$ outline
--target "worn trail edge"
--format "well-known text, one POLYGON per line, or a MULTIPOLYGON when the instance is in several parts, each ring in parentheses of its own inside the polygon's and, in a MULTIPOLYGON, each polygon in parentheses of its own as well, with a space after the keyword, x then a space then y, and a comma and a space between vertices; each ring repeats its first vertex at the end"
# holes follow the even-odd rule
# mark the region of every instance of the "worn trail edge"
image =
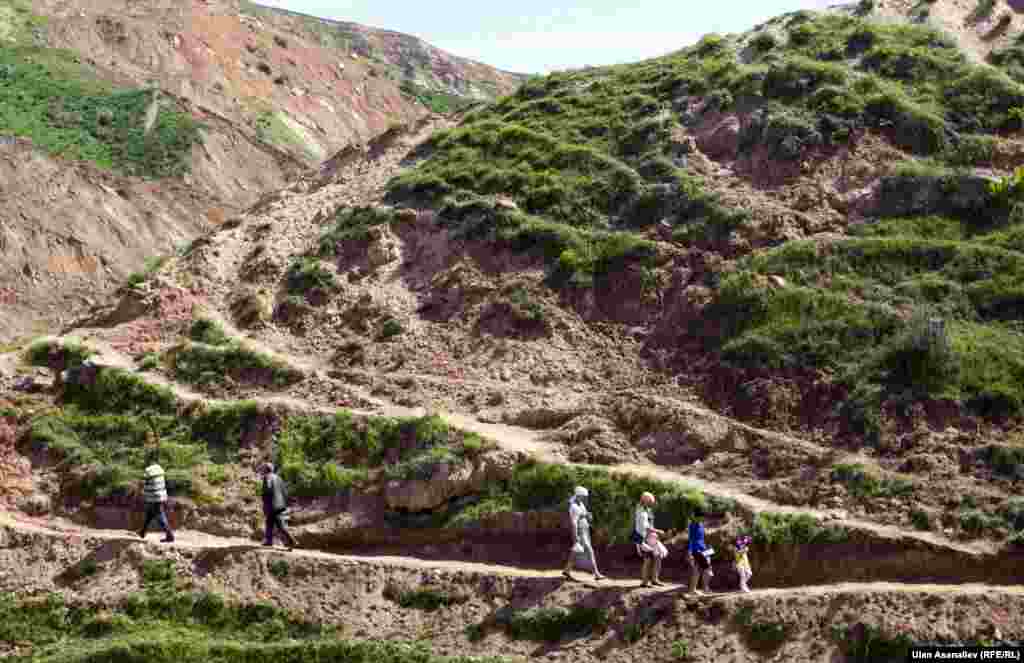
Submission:
MULTIPOLYGON (((246 539, 221 537, 185 530, 175 531, 176 542, 169 544, 142 541, 135 534, 114 530, 97 530, 53 523, 0 511, 0 527, 15 531, 57 538, 78 538, 86 542, 122 542, 141 545, 151 545, 196 551, 221 550, 259 554, 277 554, 351 564, 374 564, 406 568, 526 578, 559 578, 560 572, 466 562, 424 560, 410 557, 332 554, 320 551, 297 549, 285 553, 281 548, 267 548, 246 539)), ((973 583, 953 585, 892 583, 888 582, 842 583, 786 588, 755 589, 749 594, 731 592, 710 594, 708 598, 765 598, 778 596, 900 592, 936 595, 1007 595, 1024 596, 1024 586, 997 586, 973 583)), ((637 581, 610 578, 597 582, 590 581, 589 574, 576 573, 576 578, 589 587, 637 588, 637 581)), ((678 592, 686 590, 682 585, 666 583, 662 588, 644 590, 650 592, 678 592)))

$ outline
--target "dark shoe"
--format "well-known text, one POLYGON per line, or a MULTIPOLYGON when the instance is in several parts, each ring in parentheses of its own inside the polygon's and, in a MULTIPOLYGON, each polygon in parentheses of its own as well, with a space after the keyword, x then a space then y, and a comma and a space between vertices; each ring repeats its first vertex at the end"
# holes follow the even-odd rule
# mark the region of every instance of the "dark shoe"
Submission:
POLYGON ((146 532, 144 531, 139 531, 138 534, 140 538, 145 539, 146 535, 146 532))
POLYGON ((169 535, 160 540, 162 541, 160 542, 167 543, 172 543, 176 540, 175 539, 173 535, 169 535))
POLYGON ((664 586, 664 583, 662 583, 658 580, 653 580, 651 583, 651 585, 659 587, 664 586))
POLYGON ((640 586, 642 588, 646 588, 651 586, 651 582, 644 580, 640 586))
POLYGON ((594 580, 597 581, 604 579, 605 579, 605 576, 599 573, 595 574, 594 575, 594 580))
POLYGON ((264 542, 263 541, 262 546, 267 547, 271 547, 274 545, 273 542, 264 542))
POLYGON ((562 574, 563 577, 568 580, 575 580, 569 571, 563 571, 562 574))

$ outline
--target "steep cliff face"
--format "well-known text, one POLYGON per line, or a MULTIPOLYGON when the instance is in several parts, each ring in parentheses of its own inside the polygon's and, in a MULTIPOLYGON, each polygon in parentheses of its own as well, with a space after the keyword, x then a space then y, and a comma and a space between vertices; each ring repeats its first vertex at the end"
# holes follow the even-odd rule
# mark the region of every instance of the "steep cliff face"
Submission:
POLYGON ((147 257, 163 255, 256 202, 262 194, 284 187, 309 168, 348 145, 363 143, 392 126, 409 123, 468 99, 488 98, 514 88, 519 77, 450 56, 415 38, 351 25, 330 24, 239 3, 196 0, 97 0, 92 2, 0 0, 0 54, 9 84, 0 98, 1 169, 18 172, 0 182, 3 197, 13 202, 0 217, 0 278, 5 288, 0 337, 36 333, 55 321, 69 294, 87 300, 141 267, 147 257))

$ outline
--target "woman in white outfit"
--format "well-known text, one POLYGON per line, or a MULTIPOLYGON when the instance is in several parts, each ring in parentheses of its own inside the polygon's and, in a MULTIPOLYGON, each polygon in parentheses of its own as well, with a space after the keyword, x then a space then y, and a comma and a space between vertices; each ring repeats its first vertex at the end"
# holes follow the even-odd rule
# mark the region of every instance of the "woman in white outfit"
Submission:
POLYGON ((577 555, 584 554, 589 558, 594 574, 594 580, 601 580, 604 576, 599 572, 590 538, 590 528, 592 517, 586 507, 585 500, 590 496, 588 491, 585 487, 579 486, 574 489, 574 494, 570 499, 569 507, 570 523, 573 534, 573 546, 562 574, 566 578, 572 580, 571 570, 574 566, 577 555))
POLYGON ((636 545, 638 554, 643 558, 642 577, 642 587, 663 585, 659 579, 662 561, 667 555, 667 550, 658 537, 663 536, 665 532, 654 527, 652 508, 656 503, 656 499, 652 493, 646 492, 641 495, 640 504, 636 507, 634 529, 632 540, 636 545))

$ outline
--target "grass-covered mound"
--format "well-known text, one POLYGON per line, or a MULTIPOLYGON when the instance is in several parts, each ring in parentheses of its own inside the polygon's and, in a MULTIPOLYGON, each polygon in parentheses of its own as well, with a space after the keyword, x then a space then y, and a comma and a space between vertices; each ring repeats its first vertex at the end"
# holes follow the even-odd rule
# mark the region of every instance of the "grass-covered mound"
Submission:
POLYGON ((8 36, 0 46, 0 133, 30 138, 34 145, 52 154, 71 159, 91 161, 104 168, 146 177, 177 176, 186 171, 189 154, 193 145, 200 140, 200 126, 173 101, 165 97, 161 102, 153 126, 146 131, 147 113, 156 91, 148 89, 118 89, 103 81, 73 52, 37 47, 35 33, 45 30, 46 20, 32 13, 30 5, 19 0, 3 0, 0 4, 0 29, 8 36))
POLYGON ((212 500, 215 485, 225 479, 227 468, 240 462, 239 453, 247 436, 257 440, 270 426, 276 429, 275 460, 295 496, 333 495, 369 480, 373 474, 389 479, 427 479, 439 463, 460 464, 489 450, 489 444, 478 436, 452 428, 436 417, 402 419, 382 417, 357 418, 343 410, 333 415, 281 414, 252 401, 226 402, 180 412, 176 397, 168 388, 148 384, 140 377, 122 369, 102 368, 90 382, 74 381, 65 386, 63 408, 45 412, 32 420, 28 440, 35 449, 52 453, 66 474, 64 489, 82 497, 133 494, 141 489, 141 473, 153 449, 168 474, 169 493, 212 500))
POLYGON ((694 509, 699 506, 724 514, 735 508, 731 502, 707 497, 701 491, 682 485, 601 470, 535 462, 526 462, 517 465, 510 480, 492 485, 477 503, 449 517, 447 526, 466 526, 484 517, 508 511, 563 510, 568 508, 568 499, 576 485, 586 486, 591 493, 590 506, 594 516, 594 527, 614 543, 629 541, 636 506, 642 493, 648 490, 659 497, 655 517, 659 528, 679 530, 685 528, 694 509))
POLYGON ((730 38, 709 35, 695 45, 668 56, 634 64, 563 72, 527 81, 515 94, 468 113, 460 127, 438 133, 419 150, 419 165, 392 181, 389 196, 395 202, 433 206, 455 234, 504 240, 519 250, 536 250, 547 256, 553 268, 583 283, 621 267, 624 261, 650 262, 654 250, 635 233, 663 220, 672 227, 675 241, 689 246, 724 236, 748 223, 745 214, 725 209, 698 178, 685 170, 685 147, 672 137, 681 128, 698 124, 706 113, 737 110, 754 113, 740 136, 740 153, 764 147, 775 160, 798 160, 812 149, 843 143, 862 127, 882 130, 906 150, 962 164, 991 157, 993 132, 1020 127, 1024 111, 1024 87, 997 69, 970 63, 950 39, 924 26, 879 23, 839 13, 817 14, 803 12, 779 18, 749 34, 730 38), (492 196, 514 199, 518 209, 495 205, 492 196))
POLYGON ((466 657, 448 658, 434 656, 424 643, 348 641, 340 638, 344 626, 330 626, 299 619, 271 605, 260 603, 233 604, 216 594, 184 592, 165 582, 157 583, 106 608, 65 602, 59 595, 23 600, 0 595, 0 642, 30 650, 10 660, 55 663, 99 663, 109 661, 159 663, 176 663, 180 661, 208 661, 217 663, 320 661, 344 661, 352 663, 432 663, 482 661, 466 657))

